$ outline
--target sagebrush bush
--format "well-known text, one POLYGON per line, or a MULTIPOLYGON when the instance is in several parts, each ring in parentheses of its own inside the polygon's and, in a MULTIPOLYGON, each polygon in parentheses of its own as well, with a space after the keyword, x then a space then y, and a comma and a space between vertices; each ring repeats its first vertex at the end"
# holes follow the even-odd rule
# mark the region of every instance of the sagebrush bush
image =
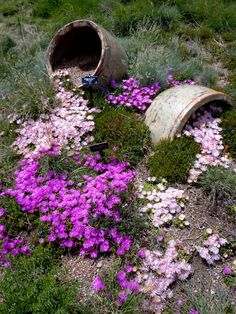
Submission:
POLYGON ((232 200, 236 198, 236 174, 232 169, 228 169, 221 167, 213 166, 215 167, 211 167, 199 177, 198 184, 213 200, 218 199, 226 200, 230 199, 232 200))
POLYGON ((63 282, 63 275, 65 271, 58 266, 59 256, 49 249, 48 248, 38 247, 29 258, 29 256, 19 257, 15 264, 4 272, 0 279, 0 293, 1 297, 0 308, 0 313, 29 314, 42 314, 46 313, 51 314, 57 314, 81 313, 80 310, 79 304, 76 299, 77 291, 75 283, 63 282))
POLYGON ((135 114, 126 110, 122 108, 109 108, 100 113, 95 116, 95 128, 94 135, 96 143, 107 141, 109 148, 105 151, 107 156, 115 155, 118 160, 122 160, 126 159, 133 164, 139 162, 144 155, 147 148, 150 144, 150 133, 148 127, 136 118, 135 114), (117 150, 113 151, 113 147, 117 147, 117 150))
POLYGON ((228 145, 230 153, 235 159, 236 155, 236 109, 232 108, 232 109, 225 111, 221 117, 222 121, 221 125, 223 130, 222 129, 222 133, 224 140, 225 144, 228 145))
MULTIPOLYGON (((141 34, 134 34, 129 41, 128 39, 121 41, 125 48, 129 56, 130 64, 130 74, 140 80, 142 84, 147 85, 157 81, 161 83, 162 86, 166 86, 166 81, 168 74, 172 74, 180 80, 189 79, 194 79, 199 82, 209 85, 215 82, 215 78, 217 77, 217 71, 214 71, 214 68, 206 65, 212 58, 211 54, 206 52, 201 43, 192 41, 184 44, 179 38, 175 37, 168 39, 159 34, 155 42, 144 40, 144 45, 141 39, 141 34)), ((155 34, 154 29, 152 34, 155 34)))
POLYGON ((157 145, 156 150, 154 155, 149 158, 148 163, 148 167, 152 176, 159 178, 165 178, 168 182, 172 183, 177 182, 186 182, 189 174, 189 171, 193 163, 196 158, 196 154, 200 152, 200 146, 191 138, 181 137, 173 140, 163 140, 157 145))

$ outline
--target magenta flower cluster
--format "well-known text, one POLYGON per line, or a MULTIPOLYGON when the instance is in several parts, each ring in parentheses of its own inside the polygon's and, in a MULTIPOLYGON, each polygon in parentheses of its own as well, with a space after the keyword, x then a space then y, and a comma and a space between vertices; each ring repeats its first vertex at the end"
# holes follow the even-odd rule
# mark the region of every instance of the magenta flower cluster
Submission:
POLYGON ((176 80, 172 74, 170 74, 169 76, 168 74, 167 80, 167 84, 171 87, 179 86, 185 84, 191 85, 195 85, 196 84, 195 81, 190 79, 182 81, 176 80))
POLYGON ((127 265, 125 270, 119 270, 117 274, 117 281, 121 290, 118 294, 117 298, 121 305, 122 304, 126 301, 128 295, 132 293, 138 293, 139 291, 139 285, 136 279, 128 279, 129 274, 133 273, 133 268, 131 265, 127 265))
MULTIPOLYGON (((24 245, 23 240, 19 238, 16 238, 10 239, 9 234, 8 236, 6 232, 6 228, 5 224, 0 224, 0 265, 5 266, 3 267, 8 267, 11 265, 11 261, 12 257, 21 254, 26 254, 30 255, 31 254, 27 245, 24 245)), ((0 208, 0 218, 4 217, 6 211, 2 208, 0 208)))
MULTIPOLYGON (((139 285, 136 279, 128 278, 130 277, 134 274, 133 269, 133 268, 129 263, 124 270, 119 270, 117 274, 117 281, 118 285, 121 290, 118 292, 117 296, 117 300, 121 306, 126 301, 129 294, 134 293, 139 293, 139 285)), ((97 292, 107 289, 103 280, 100 276, 96 276, 92 283, 93 289, 97 292)))
MULTIPOLYGON (((131 246, 131 240, 127 235, 122 235, 114 228, 107 230, 102 228, 99 224, 101 218, 110 218, 114 223, 119 222, 122 218, 119 213, 121 202, 122 193, 128 189, 128 186, 135 176, 135 171, 127 169, 129 164, 125 162, 116 163, 115 161, 108 164, 102 163, 99 153, 93 156, 85 155, 81 157, 75 154, 74 159, 78 166, 94 170, 94 176, 88 175, 83 175, 83 180, 77 184, 73 181, 68 179, 66 174, 62 174, 58 175, 55 170, 50 171, 44 175, 39 175, 41 158, 43 158, 43 154, 34 156, 30 159, 25 159, 20 162, 20 166, 15 173, 15 186, 10 189, 6 189, 1 195, 14 197, 18 205, 20 205, 22 210, 29 213, 34 213, 38 212, 40 216, 39 220, 49 226, 47 238, 48 242, 53 242, 57 241, 61 247, 79 247, 81 254, 96 258, 100 252, 107 252, 111 251, 111 244, 115 247, 118 255, 123 255, 131 246)), ((56 151, 50 151, 49 154, 61 154, 56 151)))
POLYGON ((118 89, 119 93, 115 92, 115 94, 110 94, 107 98, 107 100, 110 104, 118 106, 124 106, 129 108, 131 107, 139 109, 137 110, 145 111, 152 101, 153 97, 157 94, 160 89, 160 85, 159 83, 155 83, 149 87, 142 87, 140 86, 140 82, 136 79, 132 77, 128 78, 130 79, 125 80, 124 79, 118 89))

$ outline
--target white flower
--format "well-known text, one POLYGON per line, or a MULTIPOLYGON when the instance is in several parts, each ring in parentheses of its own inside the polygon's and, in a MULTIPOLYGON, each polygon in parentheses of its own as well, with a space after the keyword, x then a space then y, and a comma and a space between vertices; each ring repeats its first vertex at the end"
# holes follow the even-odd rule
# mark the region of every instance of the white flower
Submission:
POLYGON ((213 232, 211 228, 207 228, 206 231, 207 234, 211 235, 213 232))
POLYGON ((178 218, 182 221, 185 219, 185 215, 184 214, 180 214, 178 218))

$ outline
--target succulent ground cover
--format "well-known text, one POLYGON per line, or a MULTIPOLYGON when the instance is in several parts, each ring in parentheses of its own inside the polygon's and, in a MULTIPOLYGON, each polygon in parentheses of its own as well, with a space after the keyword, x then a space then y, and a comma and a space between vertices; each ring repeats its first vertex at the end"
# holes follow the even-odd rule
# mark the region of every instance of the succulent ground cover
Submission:
POLYGON ((0 262, 1 266, 0 313, 153 313, 212 314, 234 313, 236 284, 235 201, 235 110, 216 104, 210 104, 194 114, 174 141, 162 143, 159 147, 152 147, 147 129, 143 123, 143 115, 152 100, 161 90, 171 86, 200 83, 225 91, 235 98, 235 5, 233 1, 175 1, 93 1, 81 2, 10 0, 1 4, 0 93, 0 156, 1 160, 0 187, 0 262), (44 51, 52 34, 61 26, 79 16, 93 19, 115 33, 129 56, 129 77, 120 82, 112 82, 108 89, 94 95, 94 103, 92 109, 86 93, 74 86, 67 72, 58 72, 51 86, 43 65, 44 51), (109 148, 100 153, 91 151, 90 145, 107 140, 109 148))

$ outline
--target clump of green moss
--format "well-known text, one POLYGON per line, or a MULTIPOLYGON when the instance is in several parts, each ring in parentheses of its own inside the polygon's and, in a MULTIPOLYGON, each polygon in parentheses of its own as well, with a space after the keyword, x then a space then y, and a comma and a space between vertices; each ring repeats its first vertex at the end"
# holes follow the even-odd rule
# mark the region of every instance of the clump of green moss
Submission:
POLYGON ((148 127, 138 120, 138 119, 134 113, 128 111, 123 108, 109 108, 96 115, 95 120, 95 126, 94 137, 96 143, 107 141, 109 148, 105 151, 105 155, 108 156, 115 155, 118 160, 128 160, 131 164, 135 164, 141 160, 144 155, 147 148, 150 144, 150 133, 148 127))
POLYGON ((221 118, 222 120, 222 136, 223 134, 225 144, 228 145, 230 154, 231 154, 234 159, 236 156, 236 109, 234 108, 224 112, 221 118))
POLYGON ((163 140, 157 145, 156 150, 154 155, 149 158, 148 163, 148 167, 152 176, 159 178, 163 178, 167 179, 170 183, 179 182, 186 182, 189 174, 189 171, 193 163, 196 158, 196 154, 200 153, 200 149, 199 145, 191 138, 184 137, 180 137, 172 141, 170 140, 163 140))

